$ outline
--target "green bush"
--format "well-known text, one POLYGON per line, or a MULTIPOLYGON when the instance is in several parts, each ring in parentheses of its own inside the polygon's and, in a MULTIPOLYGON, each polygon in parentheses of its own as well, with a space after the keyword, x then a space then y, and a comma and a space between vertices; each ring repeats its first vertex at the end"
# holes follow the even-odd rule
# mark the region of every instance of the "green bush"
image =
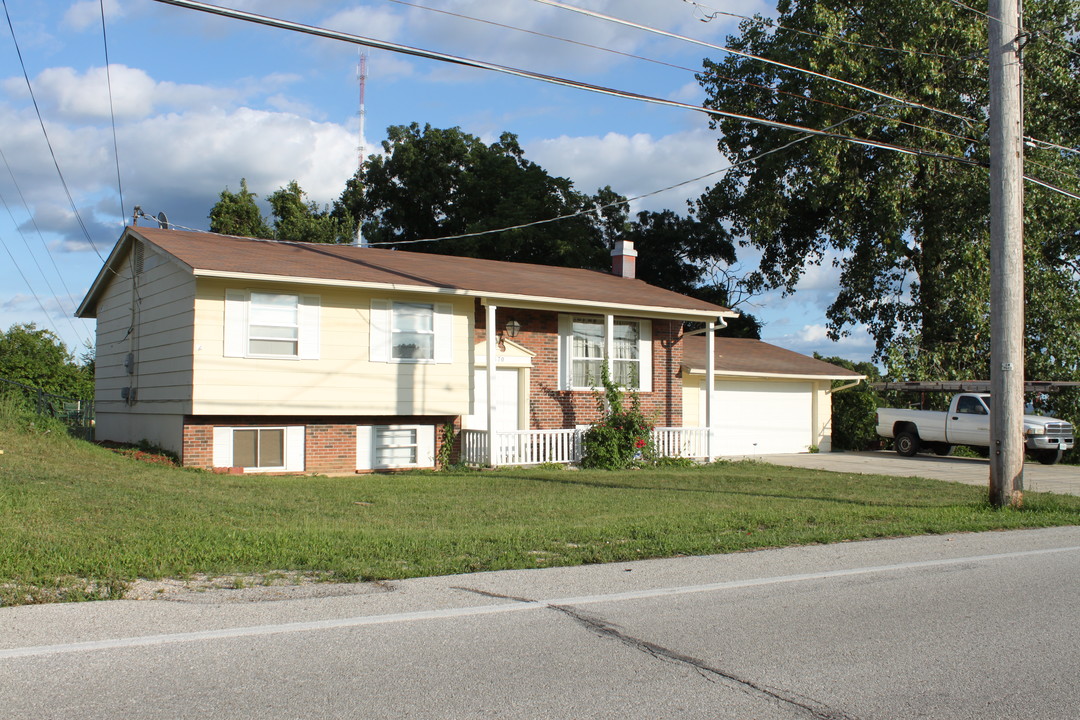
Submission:
POLYGON ((598 407, 602 415, 601 420, 586 432, 583 438, 583 455, 581 463, 583 468, 617 470, 648 464, 654 459, 655 453, 651 437, 653 425, 641 410, 639 396, 633 392, 625 393, 611 381, 605 362, 602 366, 601 379, 605 390, 596 393, 598 407), (630 408, 624 407, 627 394, 630 402, 630 408))

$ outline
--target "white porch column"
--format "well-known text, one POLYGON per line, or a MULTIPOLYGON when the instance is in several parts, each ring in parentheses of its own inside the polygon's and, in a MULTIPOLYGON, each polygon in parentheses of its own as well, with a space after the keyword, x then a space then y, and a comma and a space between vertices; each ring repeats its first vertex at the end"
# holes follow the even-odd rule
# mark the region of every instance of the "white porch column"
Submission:
POLYGON ((611 314, 605 314, 604 319, 605 326, 604 345, 604 362, 606 366, 609 377, 614 381, 614 316, 611 314))
POLYGON ((486 305, 486 361, 487 365, 486 376, 487 400, 486 414, 487 440, 487 464, 491 467, 495 467, 496 444, 495 439, 494 416, 496 358, 496 305, 486 305))
POLYGON ((716 444, 714 436, 715 419, 715 322, 710 321, 707 325, 706 339, 706 389, 705 398, 706 402, 707 452, 708 463, 714 461, 716 456, 715 451, 716 444))

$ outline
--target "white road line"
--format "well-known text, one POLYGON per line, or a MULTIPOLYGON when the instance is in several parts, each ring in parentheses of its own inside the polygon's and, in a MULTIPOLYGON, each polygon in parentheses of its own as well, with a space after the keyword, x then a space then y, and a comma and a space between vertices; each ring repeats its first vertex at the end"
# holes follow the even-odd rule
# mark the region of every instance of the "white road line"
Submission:
POLYGON ((553 607, 627 601, 704 592, 711 592, 924 568, 977 563, 1080 551, 1080 546, 1065 547, 911 562, 827 571, 615 593, 496 604, 293 623, 275 624, 102 640, 18 648, 0 649, 0 660, 102 650, 121 649, 221 639, 227 639, 365 626, 529 611, 553 607))

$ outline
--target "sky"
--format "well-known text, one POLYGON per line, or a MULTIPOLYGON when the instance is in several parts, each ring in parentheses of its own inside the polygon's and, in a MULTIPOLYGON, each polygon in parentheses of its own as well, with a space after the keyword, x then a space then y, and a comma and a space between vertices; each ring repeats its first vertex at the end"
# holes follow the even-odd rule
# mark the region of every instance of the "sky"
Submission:
MULTIPOLYGON (((361 142, 357 45, 252 24, 146 0, 4 0, 11 26, 0 29, 0 259, 0 329, 31 322, 55 332, 77 356, 93 341, 94 323, 73 314, 137 206, 152 217, 163 211, 174 226, 206 230, 209 212, 223 189, 238 190, 242 178, 261 199, 295 179, 318 205, 333 203, 356 170, 360 148, 379 153, 388 126, 416 123, 441 128, 457 127, 490 143, 506 131, 517 135, 527 158, 589 194, 606 185, 631 198, 721 171, 726 166, 704 113, 623 99, 381 50, 368 50, 364 134, 361 142)), ((304 0, 216 0, 220 5, 310 25, 697 105, 705 96, 694 75, 711 49, 527 0, 304 0)), ((735 307, 763 321, 763 340, 799 352, 868 360, 874 345, 863 327, 834 343, 825 336, 825 310, 836 296, 838 272, 827 263, 808 269, 794 294, 767 293, 735 307)), ((566 0, 569 4, 720 45, 739 20, 722 15, 705 22, 707 0, 696 6, 684 0, 566 0)), ((634 202, 631 211, 670 209, 680 213, 711 184, 704 179, 634 202)), ((775 16, 774 3, 755 0, 710 0, 715 7, 733 14, 775 16)), ((756 268, 757 257, 743 248, 732 271, 739 276, 756 268)))

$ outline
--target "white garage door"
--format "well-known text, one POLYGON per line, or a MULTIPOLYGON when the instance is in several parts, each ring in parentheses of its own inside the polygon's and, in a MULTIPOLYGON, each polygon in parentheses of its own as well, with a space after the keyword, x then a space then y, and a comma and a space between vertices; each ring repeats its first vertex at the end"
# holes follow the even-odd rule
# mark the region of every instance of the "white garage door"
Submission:
MULTIPOLYGON (((814 443, 812 426, 813 388, 811 382, 757 382, 716 380, 716 451, 719 456, 807 452, 809 446, 814 443)), ((701 408, 705 407, 704 386, 702 382, 701 408)))

